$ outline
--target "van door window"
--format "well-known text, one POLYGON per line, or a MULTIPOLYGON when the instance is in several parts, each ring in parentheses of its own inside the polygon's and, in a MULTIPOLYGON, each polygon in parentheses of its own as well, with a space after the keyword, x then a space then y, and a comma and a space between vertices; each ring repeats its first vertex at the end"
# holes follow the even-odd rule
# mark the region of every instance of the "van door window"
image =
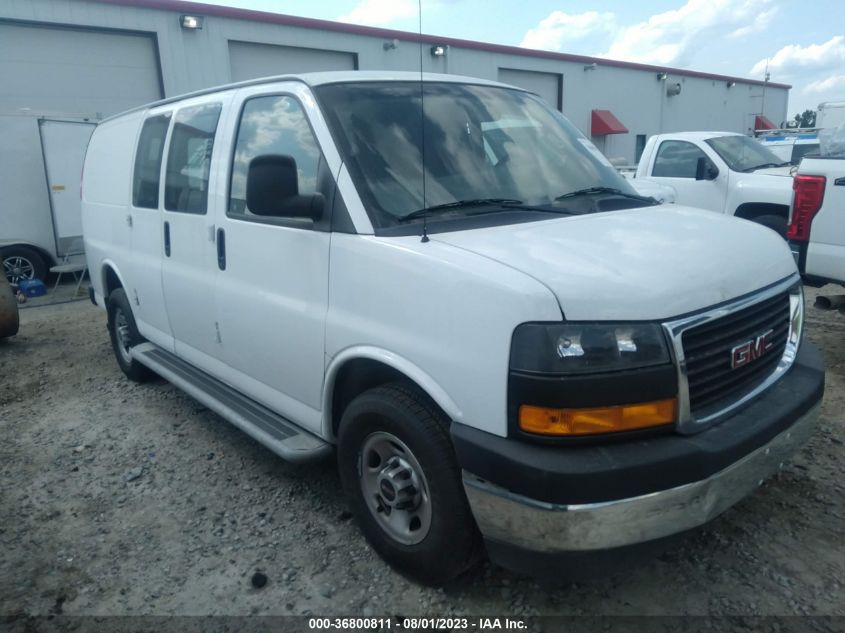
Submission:
POLYGON ((318 170, 322 156, 319 146, 300 104, 294 97, 276 95, 252 98, 245 103, 238 129, 232 168, 228 212, 229 216, 240 216, 258 220, 260 216, 251 213, 246 204, 246 184, 249 164, 254 157, 265 155, 287 155, 295 159, 298 175, 298 194, 305 197, 318 191, 318 170))
POLYGON ((707 158, 706 154, 699 148, 691 143, 683 141, 664 141, 660 145, 651 176, 658 177, 685 178, 696 179, 697 162, 699 158, 707 158))
POLYGON ((172 114, 169 113, 148 118, 143 125, 136 152, 133 177, 133 203, 134 207, 157 209, 159 205, 159 192, 160 174, 165 138, 172 114))
POLYGON ((198 214, 205 214, 207 209, 208 187, 211 158, 215 133, 221 109, 220 104, 207 104, 181 109, 176 115, 169 148, 165 184, 165 210, 198 214))

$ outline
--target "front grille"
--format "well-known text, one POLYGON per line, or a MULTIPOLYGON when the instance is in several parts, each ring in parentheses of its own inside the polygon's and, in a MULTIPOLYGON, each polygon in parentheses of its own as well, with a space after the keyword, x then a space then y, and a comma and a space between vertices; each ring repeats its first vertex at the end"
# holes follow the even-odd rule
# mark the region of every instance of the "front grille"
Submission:
POLYGON ((773 373, 783 355, 789 334, 790 306, 789 292, 785 292, 776 296, 683 332, 682 341, 686 363, 691 413, 695 416, 710 414, 747 394, 773 373), (769 339, 772 344, 765 354, 741 367, 732 368, 733 348, 753 340, 769 330, 773 331, 769 339))

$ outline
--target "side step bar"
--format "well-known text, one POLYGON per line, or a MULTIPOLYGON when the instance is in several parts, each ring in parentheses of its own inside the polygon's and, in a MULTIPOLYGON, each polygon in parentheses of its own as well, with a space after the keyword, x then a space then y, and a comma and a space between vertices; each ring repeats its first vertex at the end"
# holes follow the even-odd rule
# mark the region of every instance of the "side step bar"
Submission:
POLYGON ((136 360, 173 384, 271 450, 285 460, 291 462, 302 462, 315 460, 330 455, 332 448, 330 444, 300 428, 272 411, 170 353, 150 343, 144 343, 131 348, 131 355, 136 360))

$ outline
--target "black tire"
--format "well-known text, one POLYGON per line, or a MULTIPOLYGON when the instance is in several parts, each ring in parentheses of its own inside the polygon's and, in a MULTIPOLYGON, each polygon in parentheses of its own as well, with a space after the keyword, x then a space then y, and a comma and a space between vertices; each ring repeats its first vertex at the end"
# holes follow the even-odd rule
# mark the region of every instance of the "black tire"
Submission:
POLYGON ((779 235, 784 238, 786 237, 787 227, 788 223, 785 217, 777 215, 760 215, 751 218, 751 221, 761 224, 775 231, 779 235))
POLYGON ((128 351, 132 347, 146 341, 138 332, 127 296, 122 288, 118 288, 110 293, 108 300, 108 328, 114 354, 120 368, 129 379, 138 382, 143 382, 149 379, 153 374, 148 368, 129 356, 128 351))
MULTIPOLYGON (((418 389, 399 383, 391 383, 365 392, 354 399, 343 413, 338 436, 338 461, 340 477, 354 516, 370 545, 395 569, 415 580, 429 585, 440 585, 453 581, 473 568, 482 557, 483 549, 480 536, 464 492, 460 472, 448 432, 448 421, 433 402, 418 389), (412 454, 412 458, 423 474, 421 488, 426 488, 428 495, 430 524, 419 542, 408 544, 396 539, 384 525, 391 512, 376 512, 377 502, 364 494, 365 465, 364 451, 374 437, 380 437, 386 434, 398 439, 412 454)), ((368 469, 370 473, 377 472, 380 465, 368 469)))
POLYGON ((39 279, 46 282, 47 264, 44 258, 35 248, 19 245, 4 247, 0 253, 0 257, 3 261, 4 272, 10 283, 15 284, 24 279, 39 279))

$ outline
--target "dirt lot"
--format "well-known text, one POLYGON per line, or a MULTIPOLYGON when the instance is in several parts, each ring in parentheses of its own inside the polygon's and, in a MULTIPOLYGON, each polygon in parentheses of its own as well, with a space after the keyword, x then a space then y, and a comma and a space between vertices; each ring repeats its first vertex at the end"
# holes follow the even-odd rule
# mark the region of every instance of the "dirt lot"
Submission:
POLYGON ((348 515, 333 462, 301 467, 290 466, 165 382, 135 385, 124 379, 112 357, 103 313, 85 301, 22 310, 20 335, 0 344, 0 544, 0 614, 355 614, 374 615, 523 614, 707 614, 734 615, 845 614, 845 360, 845 314, 809 310, 809 337, 823 348, 827 362, 827 389, 819 431, 798 457, 757 493, 673 549, 631 570, 580 583, 557 586, 516 576, 487 564, 470 585, 444 592, 417 586, 393 572, 372 553, 348 515), (249 580, 258 569, 270 579, 263 589, 254 589, 249 580))

